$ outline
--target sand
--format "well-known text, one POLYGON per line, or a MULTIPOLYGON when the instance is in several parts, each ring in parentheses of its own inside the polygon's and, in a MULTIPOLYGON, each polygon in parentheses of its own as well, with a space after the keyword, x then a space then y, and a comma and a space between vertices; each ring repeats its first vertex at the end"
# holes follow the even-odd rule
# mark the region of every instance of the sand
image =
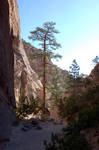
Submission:
POLYGON ((8 143, 6 149, 4 150, 45 150, 43 143, 44 140, 50 141, 50 137, 52 132, 56 133, 60 133, 62 128, 66 125, 62 124, 58 124, 60 123, 55 124, 54 122, 42 122, 38 125, 43 128, 40 130, 38 130, 34 127, 33 127, 27 131, 23 131, 21 130, 23 125, 22 124, 17 127, 12 127, 12 134, 10 142, 8 143))

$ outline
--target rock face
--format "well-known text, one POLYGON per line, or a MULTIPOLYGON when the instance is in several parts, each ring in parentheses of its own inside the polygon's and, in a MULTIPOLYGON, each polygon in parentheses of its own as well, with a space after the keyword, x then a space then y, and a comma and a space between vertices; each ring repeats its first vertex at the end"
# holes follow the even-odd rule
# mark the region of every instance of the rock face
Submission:
MULTIPOLYGON (((11 124, 14 117, 13 113, 13 108, 15 107, 15 96, 16 96, 17 101, 19 98, 21 90, 22 91, 24 91, 25 95, 29 96, 33 95, 35 97, 37 96, 40 91, 41 93, 42 86, 41 82, 37 79, 38 77, 36 73, 34 72, 30 66, 28 59, 24 50, 23 45, 20 38, 20 21, 19 17, 17 1, 15 0, 0 0, 0 145, 1 147, 1 142, 3 142, 9 139, 10 134, 11 130, 11 124), (14 92, 15 90, 15 95, 14 97, 14 92)), ((0 146, 0 149, 3 149, 3 147, 1 148, 0 146)))
MULTIPOLYGON (((27 42, 23 40, 23 45, 28 58, 32 69, 36 72, 41 80, 42 82, 42 75, 43 71, 42 64, 42 57, 36 57, 36 59, 31 59, 33 55, 37 54, 38 52, 38 54, 42 51, 34 47, 29 43, 27 43, 27 42)), ((46 78, 46 83, 48 84, 52 82, 52 80, 56 67, 52 62, 50 58, 46 57, 47 61, 47 66, 46 71, 47 69, 46 78)), ((62 79, 66 78, 67 74, 68 76, 68 71, 64 70, 63 70, 59 68, 59 71, 60 69, 62 79)))
POLYGON ((89 76, 92 80, 99 81, 99 63, 98 63, 91 72, 90 76, 89 76))
POLYGON ((14 60, 15 64, 14 66, 15 72, 15 96, 17 101, 18 101, 21 93, 25 93, 23 94, 29 98, 31 98, 33 96, 34 98, 38 96, 39 97, 40 97, 42 90, 42 85, 40 80, 38 80, 38 76, 31 67, 28 59, 24 49, 23 46, 23 44, 21 40, 20 39, 20 44, 19 51, 16 51, 15 54, 15 62, 14 60))
MULTIPOLYGON (((9 137, 11 129, 11 121, 13 117, 12 108, 15 107, 14 87, 14 50, 19 48, 19 33, 20 33, 18 12, 18 8, 16 0, 0 0, 0 140, 1 142, 6 139, 6 141, 9 137)), ((2 150, 3 148, 0 147, 2 150)), ((0 145, 1 147, 1 143, 0 145)))

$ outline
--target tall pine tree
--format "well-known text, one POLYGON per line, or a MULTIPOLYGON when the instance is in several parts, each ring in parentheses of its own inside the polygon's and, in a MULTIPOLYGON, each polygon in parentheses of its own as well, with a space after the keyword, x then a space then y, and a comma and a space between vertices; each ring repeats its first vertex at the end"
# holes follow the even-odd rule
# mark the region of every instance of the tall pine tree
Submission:
POLYGON ((31 36, 29 36, 29 40, 30 39, 34 41, 38 41, 40 46, 41 46, 43 61, 43 112, 45 112, 45 108, 46 92, 46 64, 47 66, 46 56, 49 56, 50 58, 60 56, 58 55, 54 55, 53 50, 55 50, 60 47, 62 46, 60 44, 56 42, 56 39, 54 35, 55 34, 59 33, 55 28, 56 23, 54 22, 47 22, 45 23, 44 23, 42 27, 38 27, 33 31, 30 32, 31 36))

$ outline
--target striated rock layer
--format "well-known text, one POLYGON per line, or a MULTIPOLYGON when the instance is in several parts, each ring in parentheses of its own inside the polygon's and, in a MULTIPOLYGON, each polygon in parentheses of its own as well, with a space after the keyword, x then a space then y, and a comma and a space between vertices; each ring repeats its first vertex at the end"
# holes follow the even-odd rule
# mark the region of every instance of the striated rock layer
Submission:
POLYGON ((11 130, 11 121, 13 117, 12 108, 15 107, 14 87, 14 50, 19 48, 19 36, 20 30, 19 25, 18 8, 16 0, 0 0, 0 150, 4 148, 1 148, 2 144, 1 143, 7 140, 8 140, 11 130))
POLYGON ((24 50, 23 45, 20 38, 20 24, 18 8, 17 1, 15 0, 0 0, 0 149, 4 150, 3 149, 1 142, 2 143, 8 140, 10 136, 12 122, 14 118, 13 108, 16 106, 15 101, 15 97, 18 101, 21 91, 23 91, 27 97, 32 96, 36 97, 42 90, 42 85, 38 78, 37 74, 34 72, 30 66, 27 56, 24 50), (15 91, 15 96, 13 95, 15 91))
MULTIPOLYGON (((27 43, 27 42, 23 40, 23 45, 28 58, 32 69, 37 73, 41 81, 42 81, 42 75, 43 71, 41 70, 43 70, 42 63, 42 57, 36 57, 36 59, 33 59, 33 55, 37 54, 38 52, 38 55, 41 51, 41 50, 34 47, 29 43, 27 43)), ((46 70, 46 83, 47 85, 52 82, 54 81, 52 81, 56 67, 51 60, 51 58, 46 57, 47 64, 46 67, 47 67, 46 70)), ((68 71, 64 70, 63 70, 60 68, 59 67, 61 78, 64 79, 65 79, 68 74, 68 71)))
POLYGON ((38 80, 38 76, 31 67, 27 56, 24 50, 22 41, 20 39, 20 44, 19 51, 16 51, 15 54, 15 61, 14 59, 15 65, 14 64, 15 74, 15 96, 17 101, 19 101, 19 98, 21 93, 28 97, 29 98, 31 98, 33 96, 34 98, 38 96, 39 97, 41 97, 42 89, 42 85, 40 80, 38 80))

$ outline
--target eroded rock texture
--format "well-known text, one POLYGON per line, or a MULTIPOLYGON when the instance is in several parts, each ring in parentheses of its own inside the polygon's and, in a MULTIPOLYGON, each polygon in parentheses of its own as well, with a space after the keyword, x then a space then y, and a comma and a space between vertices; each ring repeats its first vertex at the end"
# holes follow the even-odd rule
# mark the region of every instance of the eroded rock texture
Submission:
MULTIPOLYGON (((23 40, 23 45, 28 58, 32 69, 36 72, 41 80, 41 82, 43 78, 42 77, 43 71, 42 62, 43 64, 42 59, 42 57, 37 57, 35 58, 37 59, 33 58, 33 54, 35 57, 35 53, 36 55, 42 52, 41 51, 41 50, 34 47, 29 43, 27 43, 27 42, 23 40)), ((55 73, 56 67, 51 60, 51 58, 46 57, 47 64, 46 67, 46 81, 47 87, 49 83, 53 82, 52 80, 55 73)), ((64 70, 63 70, 60 68, 59 67, 61 78, 65 79, 68 74, 68 71, 64 70)))
POLYGON ((99 81, 99 63, 98 63, 91 72, 90 76, 89 76, 92 80, 99 81))
POLYGON ((31 67, 27 56, 24 50, 22 41, 20 39, 20 44, 19 51, 16 51, 15 54, 15 66, 14 64, 15 72, 15 95, 17 102, 19 99, 19 97, 21 93, 22 93, 29 98, 31 98, 33 96, 34 98, 38 96, 39 97, 41 96, 42 90, 42 85, 40 80, 38 80, 38 76, 31 67))
POLYGON ((11 129, 11 122, 13 117, 12 108, 15 107, 14 87, 14 50, 18 48, 19 32, 19 24, 18 9, 17 5, 16 0, 0 0, 0 142, 0 147, 2 141, 9 138, 10 133, 11 129))
MULTIPOLYGON (((28 59, 24 50, 23 45, 20 38, 20 23, 18 9, 17 1, 15 0, 0 0, 0 145, 1 147, 1 142, 8 140, 10 135, 11 129, 12 119, 14 115, 13 114, 13 109, 15 106, 15 97, 18 101, 20 94, 22 90, 28 97, 32 95, 35 97, 41 92, 42 86, 41 82, 38 80, 38 76, 37 75, 32 69, 30 66, 28 59), (15 94, 14 97, 14 92, 15 90, 15 94)), ((0 149, 4 149, 2 148, 0 147, 0 149)))

